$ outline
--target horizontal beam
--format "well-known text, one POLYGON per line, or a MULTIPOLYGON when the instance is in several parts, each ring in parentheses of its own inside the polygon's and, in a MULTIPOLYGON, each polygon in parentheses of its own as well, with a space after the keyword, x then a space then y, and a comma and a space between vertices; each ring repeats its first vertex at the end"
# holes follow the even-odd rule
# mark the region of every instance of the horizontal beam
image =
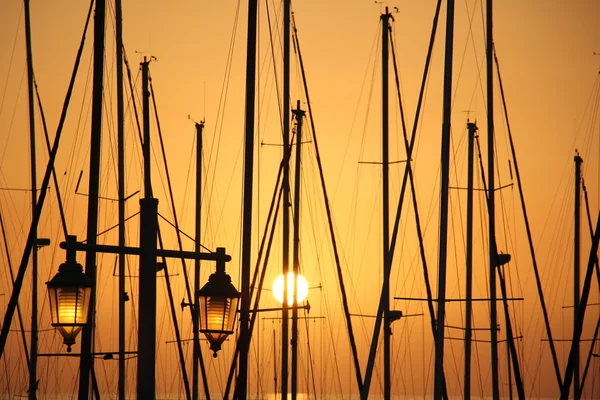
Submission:
MULTIPOLYGON (((60 242, 60 248, 67 250, 86 251, 91 250, 102 253, 137 255, 141 255, 143 252, 141 248, 136 247, 109 245, 92 245, 80 242, 75 242, 71 243, 65 242, 60 242)), ((197 260, 219 261, 226 262, 231 261, 231 256, 224 253, 224 249, 220 252, 218 247, 216 252, 198 252, 174 250, 162 249, 157 249, 156 252, 157 257, 176 258, 181 258, 197 260)))
MULTIPOLYGON (((408 297, 394 297, 395 300, 399 300, 420 301, 432 301, 436 302, 439 300, 437 299, 418 298, 408 297)), ((518 298, 514 297, 512 298, 507 298, 505 299, 501 298, 497 298, 498 301, 522 301, 525 299, 520 297, 518 298)), ((457 298, 459 299, 445 299, 445 302, 464 302, 468 300, 459 298, 457 298)), ((488 301, 491 299, 487 298, 475 298, 470 300, 476 302, 484 301, 488 301)))

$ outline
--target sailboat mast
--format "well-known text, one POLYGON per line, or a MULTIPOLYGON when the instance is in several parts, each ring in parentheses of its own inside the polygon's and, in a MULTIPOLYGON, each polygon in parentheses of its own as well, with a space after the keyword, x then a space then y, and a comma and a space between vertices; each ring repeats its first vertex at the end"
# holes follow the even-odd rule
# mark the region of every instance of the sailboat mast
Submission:
POLYGON ((467 122, 468 134, 468 172, 467 185, 468 189, 467 194, 467 215, 466 238, 466 285, 465 338, 465 348, 464 355, 465 359, 464 380, 464 399, 470 399, 471 393, 471 354, 472 332, 472 286, 473 264, 472 260, 473 228, 473 181, 474 169, 473 165, 475 136, 478 128, 475 123, 467 122))
POLYGON ((494 165, 494 117, 493 94, 493 5, 491 0, 486 0, 486 64, 487 86, 487 121, 488 143, 488 175, 489 191, 488 202, 489 224, 489 262, 490 268, 489 279, 490 301, 490 323, 491 345, 492 389, 493 400, 499 399, 498 351, 496 291, 496 270, 498 263, 496 262, 497 252, 495 240, 495 188, 494 165))
POLYGON ((388 102, 389 92, 389 85, 388 81, 389 69, 389 21, 391 16, 388 11, 388 7, 385 7, 385 13, 381 16, 382 28, 382 182, 382 218, 383 270, 383 288, 382 286, 384 329, 383 328, 384 374, 384 399, 389 400, 391 396, 391 380, 390 365, 391 361, 390 338, 391 334, 390 325, 389 284, 389 275, 387 272, 390 268, 389 233, 389 106, 388 102))
MULTIPOLYGON (((34 98, 33 90, 34 86, 30 15, 30 4, 29 0, 24 0, 25 16, 25 28, 27 59, 28 87, 29 125, 30 147, 31 194, 31 201, 32 219, 35 212, 37 200, 36 156, 35 133, 35 121, 34 98)), ((37 358, 38 336, 38 327, 37 323, 38 315, 38 258, 37 237, 37 228, 33 232, 34 245, 32 249, 32 306, 31 325, 30 348, 29 379, 29 400, 36 400, 37 380, 37 358)))
MULTIPOLYGON (((92 115, 91 130, 90 165, 88 199, 88 213, 86 242, 91 247, 86 253, 85 273, 92 280, 94 287, 96 284, 96 251, 92 248, 97 242, 98 210, 99 190, 102 123, 104 59, 105 36, 104 38, 105 24, 106 0, 97 0, 96 4, 94 24, 93 82, 92 115)), ((80 366, 79 400, 87 400, 88 396, 90 372, 93 367, 93 359, 91 355, 95 304, 95 288, 92 287, 89 303, 88 323, 83 327, 82 334, 80 366)))
POLYGON ((289 327, 288 298, 289 288, 288 284, 289 262, 290 204, 289 160, 290 134, 290 48, 290 0, 284 0, 283 21, 283 109, 282 117, 283 139, 283 204, 282 208, 283 212, 282 225, 283 230, 282 235, 283 246, 282 253, 283 258, 282 263, 284 281, 282 319, 282 356, 281 395, 283 400, 287 400, 288 384, 288 365, 289 327))
MULTIPOLYGON (((194 289, 193 338, 193 384, 192 399, 197 400, 199 391, 199 382, 198 380, 200 351, 201 353, 199 338, 199 312, 200 308, 198 292, 200 289, 200 260, 195 260, 194 283, 194 289)), ((196 141, 196 184, 195 199, 196 203, 195 210, 195 235, 194 252, 200 253, 201 233, 201 207, 202 203, 201 198, 202 172, 202 153, 203 135, 204 122, 195 124, 197 136, 196 141)))
POLYGON ((140 243, 141 253, 139 259, 139 303, 138 346, 137 385, 137 398, 151 400, 155 398, 156 387, 155 382, 156 347, 156 275, 157 225, 158 200, 153 198, 151 185, 150 142, 150 112, 149 101, 150 93, 148 88, 149 80, 149 61, 144 56, 144 60, 141 64, 142 70, 143 135, 144 181, 144 198, 140 199, 140 243))
POLYGON ((295 172, 294 209, 293 254, 293 271, 294 275, 293 296, 292 322, 291 339, 292 351, 291 364, 292 368, 291 377, 291 396, 292 400, 296 400, 297 396, 298 352, 298 285, 299 263, 300 222, 301 174, 301 159, 302 137, 302 124, 305 113, 300 107, 300 102, 298 99, 296 109, 291 111, 295 115, 296 125, 296 151, 295 155, 296 159, 295 172))
POLYGON ((454 25, 454 0, 447 0, 447 7, 446 35, 445 52, 443 107, 442 138, 441 153, 441 185, 440 208, 439 249, 438 274, 438 297, 437 320, 435 335, 435 363, 434 386, 434 400, 442 399, 444 388, 443 362, 444 358, 444 332, 446 289, 446 269, 448 225, 448 209, 450 153, 452 78, 453 45, 454 25))
POLYGON ((257 0, 248 0, 248 28, 246 69, 245 124, 244 130, 245 140, 244 147, 245 151, 244 164, 243 191, 242 251, 241 264, 241 275, 242 279, 241 290, 240 330, 239 345, 240 343, 239 368, 237 387, 238 399, 246 399, 247 387, 247 375, 249 340, 250 280, 252 241, 251 237, 252 231, 253 169, 255 126, 256 59, 257 13, 257 0))
MULTIPOLYGON (((575 195, 574 218, 574 283, 573 287, 574 291, 573 331, 575 332, 575 327, 577 323, 577 318, 580 301, 580 231, 581 211, 580 213, 581 199, 581 164, 584 162, 578 153, 574 158, 575 164, 575 195)), ((574 363, 573 378, 573 399, 578 400, 580 397, 580 367, 579 369, 580 360, 579 341, 573 340, 574 363)))
MULTIPOLYGON (((118 243, 120 247, 125 247, 125 161, 124 138, 124 98, 123 75, 123 49, 122 26, 122 0, 115 0, 116 44, 117 90, 117 124, 118 146, 118 217, 119 224, 118 233, 118 243)), ((119 312, 118 335, 119 346, 118 377, 118 395, 119 400, 125 400, 126 387, 125 376, 125 337, 126 333, 125 322, 125 277, 126 273, 125 268, 125 262, 126 258, 125 254, 119 254, 118 259, 119 279, 118 283, 119 291, 119 312)))

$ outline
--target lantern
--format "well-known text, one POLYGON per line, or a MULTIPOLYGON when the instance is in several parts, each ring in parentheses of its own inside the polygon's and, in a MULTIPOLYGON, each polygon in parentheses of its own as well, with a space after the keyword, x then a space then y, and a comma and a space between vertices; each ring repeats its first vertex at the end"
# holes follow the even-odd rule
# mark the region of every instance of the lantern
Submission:
POLYGON ((217 357, 217 352, 221 349, 221 345, 228 335, 232 334, 237 311, 238 304, 241 294, 232 284, 230 276, 225 273, 224 263, 217 262, 217 271, 211 275, 208 282, 198 291, 200 308, 199 312, 200 330, 206 337, 210 344, 210 348, 213 352, 213 357, 217 357))
POLYGON ((84 326, 87 322, 89 303, 92 287, 92 280, 84 274, 82 266, 75 261, 75 251, 67 250, 67 261, 60 265, 58 273, 46 284, 48 288, 49 300, 51 310, 52 326, 56 327, 64 338, 64 342, 67 346, 67 351, 71 352, 71 345, 75 343, 75 339, 84 326))

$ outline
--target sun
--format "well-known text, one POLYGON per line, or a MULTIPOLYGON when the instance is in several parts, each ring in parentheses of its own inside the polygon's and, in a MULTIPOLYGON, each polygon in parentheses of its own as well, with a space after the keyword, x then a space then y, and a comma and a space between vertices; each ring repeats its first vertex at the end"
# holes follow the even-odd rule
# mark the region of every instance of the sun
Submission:
MULTIPOLYGON (((297 278, 298 286, 297 293, 297 297, 298 303, 302 302, 307 297, 308 293, 308 284, 306 280, 302 275, 298 275, 297 278)), ((283 275, 279 275, 275 280, 272 287, 274 296, 280 303, 284 303, 283 302, 284 280, 283 275)), ((289 271, 288 276, 288 298, 287 305, 293 304, 294 280, 294 273, 289 271)))

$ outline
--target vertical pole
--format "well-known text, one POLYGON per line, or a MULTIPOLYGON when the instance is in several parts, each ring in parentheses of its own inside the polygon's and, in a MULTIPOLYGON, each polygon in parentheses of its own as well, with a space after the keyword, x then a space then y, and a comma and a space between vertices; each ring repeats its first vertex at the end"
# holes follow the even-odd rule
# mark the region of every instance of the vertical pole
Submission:
MULTIPOLYGON (((124 104, 123 71, 123 49, 122 26, 122 0, 115 0, 115 7, 116 31, 116 56, 117 78, 117 123, 118 145, 118 218, 119 222, 118 235, 118 243, 120 247, 125 247, 125 167, 124 132, 124 104)), ((118 392, 119 400, 125 400, 126 387, 125 374, 125 338, 126 334, 125 319, 125 304, 126 300, 125 295, 125 268, 126 254, 119 254, 119 279, 118 283, 119 291, 119 313, 118 336, 119 346, 118 377, 118 392)))
POLYGON ((507 340, 506 351, 507 349, 507 366, 508 384, 508 388, 509 400, 513 400, 512 378, 511 363, 511 361, 510 346, 507 340))
MULTIPOLYGON (((33 68, 32 51, 29 0, 24 0, 25 16, 25 27, 27 59, 28 85, 29 125, 30 147, 31 192, 31 201, 32 219, 35 212, 37 200, 36 156, 35 135, 35 125, 34 96, 33 91, 34 85, 33 68)), ((34 245, 32 249, 32 305, 31 326, 30 347, 29 380, 29 400, 36 400, 37 380, 37 357, 38 335, 37 316, 38 318, 38 288, 37 284, 38 272, 37 228, 33 232, 34 245)))
POLYGON ((302 122, 305 112, 300 109, 300 102, 298 99, 296 109, 292 111, 296 120, 296 152, 294 206, 293 259, 293 271, 294 275, 293 296, 292 323, 291 339, 292 353, 291 394, 292 400, 296 400, 297 396, 298 352, 298 285, 297 281, 299 272, 299 253, 300 231, 300 217, 301 181, 301 159, 302 137, 302 122))
POLYGON ((149 62, 145 58, 141 64, 142 70, 143 133, 144 179, 144 198, 140 199, 140 242, 141 254, 139 258, 139 301, 138 348, 137 398, 151 400, 155 399, 156 328, 156 261, 157 239, 157 214, 158 200, 152 197, 150 153, 150 117, 149 98, 150 94, 148 89, 149 75, 149 62))
MULTIPOLYGON (((575 198, 574 221, 574 302, 573 320, 574 332, 577 321, 578 310, 580 302, 580 226, 580 222, 581 218, 580 214, 581 196, 581 164, 584 162, 578 153, 574 158, 575 164, 575 198)), ((578 400, 580 397, 580 375, 579 360, 580 356, 579 345, 579 341, 573 341, 574 361, 573 399, 578 400)))
POLYGON ((446 285, 447 238, 449 182, 451 120, 452 74, 454 20, 454 0, 447 0, 447 7, 446 37, 445 50, 444 85, 443 110, 441 165, 441 180, 439 246, 438 281, 438 301, 435 349, 434 400, 441 400, 444 392, 444 375, 443 371, 444 349, 444 336, 446 285))
POLYGON ((277 373, 277 362, 276 364, 277 356, 277 355, 276 334, 275 329, 273 329, 273 336, 272 334, 273 340, 273 356, 274 376, 274 394, 276 398, 276 395, 278 390, 277 373))
MULTIPOLYGON (((105 9, 106 5, 105 0, 96 0, 94 33, 93 76, 93 88, 91 134, 90 163, 88 198, 88 214, 86 242, 93 247, 97 242, 98 206, 100 170, 103 94, 104 50, 105 9)), ((88 396, 90 373, 93 366, 93 359, 91 355, 93 330, 95 314, 96 268, 96 250, 87 250, 86 255, 85 273, 92 280, 93 284, 89 305, 88 321, 82 331, 82 337, 80 367, 79 400, 86 400, 88 396)))
MULTIPOLYGON (((193 337, 193 385, 192 400, 198 400, 199 385, 198 378, 199 357, 201 352, 199 338, 199 313, 200 307, 198 293, 200 289, 200 260, 195 260, 194 290, 193 337)), ((201 233, 201 203, 202 167, 202 136, 204 123, 200 122, 195 125, 197 134, 196 159, 196 194, 195 237, 194 252, 200 253, 201 233)))
POLYGON ((474 143, 477 131, 477 127, 475 123, 467 122, 468 134, 468 150, 467 207, 466 246, 466 312, 465 319, 466 323, 465 332, 465 345, 464 396, 465 399, 470 399, 471 387, 470 378, 471 380, 471 354, 472 332, 472 278, 473 270, 472 253, 473 231, 473 181, 474 143))
POLYGON ((149 62, 144 56, 144 60, 141 64, 142 74, 142 84, 143 128, 143 157, 144 179, 144 197, 148 198, 152 197, 150 153, 151 155, 150 138, 150 114, 149 99, 150 95, 149 88, 149 62))
POLYGON ((257 24, 257 0, 248 0, 248 26, 246 72, 245 125, 244 129, 245 139, 244 175, 243 182, 243 204, 241 273, 242 277, 240 321, 240 334, 239 338, 240 348, 238 376, 238 398, 245 400, 247 391, 247 377, 249 337, 250 282, 252 239, 252 214, 253 180, 254 139, 256 75, 256 46, 257 24))
POLYGON ((495 188, 494 165, 494 118, 493 95, 493 9, 492 0, 486 0, 486 55, 487 89, 487 113, 488 149, 488 171, 489 193, 488 199, 489 205, 489 262, 490 268, 489 279, 490 301, 491 357, 493 400, 499 399, 498 352, 496 290, 496 272, 497 264, 496 262, 497 252, 495 240, 495 188))
POLYGON ((383 285, 382 292, 384 311, 383 315, 384 327, 383 333, 384 343, 383 349, 384 353, 384 399, 389 400, 391 395, 391 383, 390 362, 391 364, 390 345, 391 333, 389 316, 390 312, 389 299, 389 278, 388 274, 390 258, 389 253, 389 143, 388 98, 389 86, 388 82, 389 56, 389 23, 390 15, 386 6, 385 13, 381 16, 382 28, 382 181, 383 179, 382 207, 383 233, 382 231, 383 251, 383 285))
POLYGON ((157 238, 157 214, 158 200, 150 197, 140 199, 140 247, 142 251, 139 260, 139 308, 138 341, 137 392, 137 399, 155 400, 156 330, 156 260, 157 238))
POLYGON ((290 200, 289 167, 289 160, 290 134, 289 130, 290 112, 290 0, 284 0, 283 23, 283 118, 283 147, 284 151, 283 160, 283 211, 282 226, 283 230, 282 235, 283 246, 282 253, 283 257, 282 264, 284 279, 284 288, 283 292, 284 306, 282 310, 282 363, 281 386, 281 396, 282 400, 287 400, 288 384, 288 377, 289 315, 287 307, 289 305, 287 300, 289 291, 288 283, 289 263, 289 240, 290 220, 289 216, 290 200))

